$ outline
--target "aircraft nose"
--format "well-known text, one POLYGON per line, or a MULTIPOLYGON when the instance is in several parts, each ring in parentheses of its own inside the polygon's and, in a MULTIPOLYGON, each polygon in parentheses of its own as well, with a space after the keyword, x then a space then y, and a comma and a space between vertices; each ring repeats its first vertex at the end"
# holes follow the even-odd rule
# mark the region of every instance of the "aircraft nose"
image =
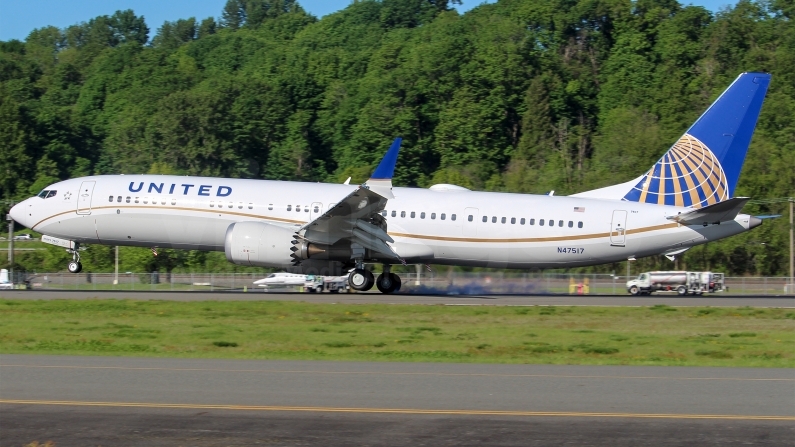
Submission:
POLYGON ((25 216, 23 203, 19 203, 15 205, 9 210, 9 214, 10 218, 19 223, 21 223, 25 216))

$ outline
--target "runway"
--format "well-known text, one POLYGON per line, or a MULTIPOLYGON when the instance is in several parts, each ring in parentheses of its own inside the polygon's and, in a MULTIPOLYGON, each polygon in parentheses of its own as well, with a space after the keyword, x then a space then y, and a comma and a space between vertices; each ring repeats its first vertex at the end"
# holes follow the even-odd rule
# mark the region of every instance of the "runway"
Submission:
POLYGON ((143 444, 246 445, 265 443, 272 445, 681 445, 793 445, 795 438, 795 370, 783 369, 581 366, 269 361, 1 355, 0 360, 0 416, 5 446, 52 440, 58 445, 139 445, 143 444))
POLYGON ((0 298, 11 299, 34 299, 38 300, 59 299, 125 299, 148 300, 199 301, 215 300, 228 301, 254 301, 269 300, 356 304, 374 303, 389 304, 464 305, 500 305, 511 306, 534 305, 587 306, 648 306, 660 304, 682 307, 704 306, 723 307, 752 307, 795 308, 795 296, 755 296, 737 295, 691 296, 681 297, 674 295, 633 296, 625 295, 588 295, 584 296, 570 295, 424 295, 404 294, 386 295, 378 293, 345 293, 341 294, 321 293, 295 293, 252 291, 248 292, 236 291, 211 292, 207 291, 178 292, 118 291, 69 291, 35 290, 28 291, 10 290, 0 292, 0 298))

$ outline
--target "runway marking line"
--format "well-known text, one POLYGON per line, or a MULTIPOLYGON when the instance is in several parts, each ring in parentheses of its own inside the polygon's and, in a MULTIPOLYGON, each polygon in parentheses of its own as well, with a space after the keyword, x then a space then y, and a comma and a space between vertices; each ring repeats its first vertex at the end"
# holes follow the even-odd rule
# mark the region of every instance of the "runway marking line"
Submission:
POLYGON ((286 374, 318 374, 341 375, 391 375, 455 377, 459 376, 468 377, 491 377, 544 378, 548 377, 555 378, 588 379, 622 379, 669 380, 751 381, 784 382, 795 382, 795 378, 745 378, 729 377, 725 378, 713 377, 675 377, 653 376, 621 376, 587 375, 530 374, 498 374, 476 373, 442 373, 408 372, 356 371, 324 371, 290 370, 246 369, 187 368, 137 367, 107 366, 42 365, 7 364, 0 364, 0 368, 6 367, 54 369, 89 369, 112 370, 147 371, 203 372, 255 373, 286 374))
POLYGON ((26 400, 0 399, 0 404, 68 406, 132 408, 175 409, 207 410, 270 411, 311 412, 394 414, 425 415, 497 416, 515 416, 536 417, 540 416, 557 417, 596 417, 619 418, 674 419, 753 420, 786 421, 795 421, 795 416, 780 416, 701 414, 612 413, 592 412, 565 412, 531 411, 487 410, 474 410, 375 408, 316 407, 294 406, 265 406, 243 405, 201 404, 186 404, 123 402, 52 401, 46 400, 26 400))

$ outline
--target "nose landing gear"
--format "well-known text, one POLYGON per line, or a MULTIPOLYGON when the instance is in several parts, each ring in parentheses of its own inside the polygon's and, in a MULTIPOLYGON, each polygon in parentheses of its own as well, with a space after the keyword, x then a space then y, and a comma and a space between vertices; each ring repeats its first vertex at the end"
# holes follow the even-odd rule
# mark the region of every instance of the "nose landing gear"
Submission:
POLYGON ((82 269, 82 265, 80 261, 80 256, 78 251, 79 247, 77 243, 74 244, 74 249, 67 250, 72 256, 72 261, 69 262, 67 268, 70 273, 79 273, 82 269))

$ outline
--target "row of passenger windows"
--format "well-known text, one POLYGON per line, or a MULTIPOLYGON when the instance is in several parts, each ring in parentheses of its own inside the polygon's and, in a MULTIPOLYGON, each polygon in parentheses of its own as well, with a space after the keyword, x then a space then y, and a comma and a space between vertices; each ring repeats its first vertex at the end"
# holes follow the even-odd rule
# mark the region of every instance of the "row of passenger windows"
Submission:
MULTIPOLYGON (((407 217, 407 215, 411 218, 417 218, 417 213, 413 211, 408 213, 405 211, 400 211, 400 217, 403 218, 407 217)), ((446 220, 447 218, 446 213, 439 213, 439 220, 446 220)), ((419 212, 419 219, 426 219, 426 212, 419 212)), ((435 213, 430 213, 430 219, 433 220, 437 219, 437 213, 433 212, 435 213)), ((388 217, 389 212, 385 210, 381 211, 381 216, 388 217)), ((450 214, 450 221, 456 221, 456 214, 450 214)), ((398 212, 393 210, 391 213, 391 217, 398 217, 398 212)))
MULTIPOLYGON (((554 227, 555 225, 555 219, 550 219, 546 221, 543 219, 538 219, 538 226, 545 226, 545 221, 547 226, 554 227)), ((532 226, 536 224, 536 219, 532 218, 528 220, 521 218, 518 224, 523 225, 528 224, 532 226)), ((564 220, 557 220, 557 227, 563 227, 567 225, 564 220)), ((499 218, 500 223, 505 224, 508 222, 508 218, 504 217, 499 218)), ((498 223, 498 217, 496 216, 491 216, 491 223, 498 223)), ((516 224, 518 219, 513 217, 509 219, 511 224, 516 224)), ((489 221, 489 216, 483 216, 481 221, 485 223, 489 221)), ((574 228, 574 221, 568 221, 567 227, 574 228)), ((577 224, 577 228, 583 228, 583 222, 579 221, 577 224)), ((474 217, 470 214, 468 217, 468 221, 472 222, 474 217)))
MULTIPOLYGON (((165 197, 151 197, 146 196, 142 197, 135 197, 127 196, 123 198, 122 196, 112 196, 109 196, 109 202, 113 203, 115 198, 115 202, 120 203, 123 201, 126 203, 132 203, 139 204, 137 203, 149 204, 150 202, 154 205, 158 204, 158 199, 161 205, 166 205, 169 200, 165 197)), ((227 202, 221 201, 217 201, 217 208, 222 208, 225 206, 230 209, 235 207, 235 203, 232 201, 227 202)), ((237 202, 237 209, 244 209, 244 203, 242 202, 237 202)), ((172 205, 176 205, 176 198, 171 198, 170 203, 172 205)), ((212 200, 209 204, 210 207, 216 207, 216 202, 212 200)), ((248 209, 253 209, 253 203, 248 203, 248 209)))
MULTIPOLYGON (((126 196, 124 199, 124 203, 141 203, 148 204, 150 200, 150 197, 136 197, 126 196)), ((163 205, 167 204, 167 197, 161 197, 159 202, 163 205)), ((155 197, 151 197, 151 204, 157 204, 159 200, 155 197)), ((123 197, 121 196, 116 196, 116 203, 122 203, 123 197)), ((172 197, 171 201, 171 205, 176 205, 176 199, 172 197)), ((109 202, 114 202, 114 196, 110 195, 109 198, 109 202)))

